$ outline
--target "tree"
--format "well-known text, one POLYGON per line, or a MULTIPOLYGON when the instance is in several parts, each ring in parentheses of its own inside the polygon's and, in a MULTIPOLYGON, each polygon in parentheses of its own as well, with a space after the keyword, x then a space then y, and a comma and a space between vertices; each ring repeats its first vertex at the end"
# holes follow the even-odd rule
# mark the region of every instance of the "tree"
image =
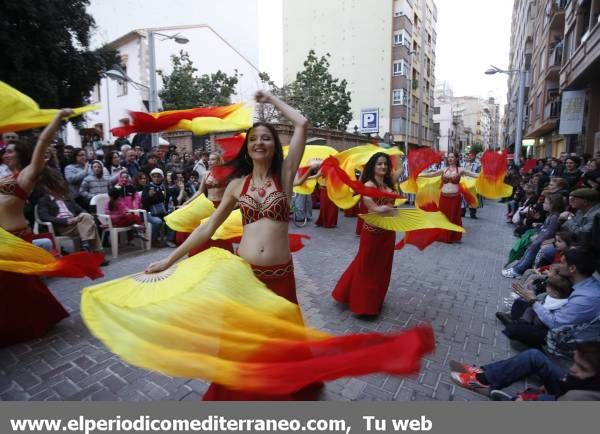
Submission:
POLYGON ((88 100, 91 90, 99 80, 102 73, 112 65, 120 62, 117 51, 106 46, 93 50, 89 50, 89 40, 91 32, 95 26, 94 19, 85 11, 90 0, 3 0, 0 4, 0 51, 3 55, 0 64, 0 79, 26 94, 39 103, 42 108, 78 107, 88 100))
MULTIPOLYGON (((271 122, 280 121, 282 117, 281 113, 271 104, 257 104, 255 112, 255 117, 258 122, 271 122)), ((258 76, 261 82, 261 88, 268 90, 274 95, 282 97, 281 89, 271 80, 267 72, 261 72, 258 76)))
POLYGON ((197 71, 188 53, 181 50, 178 55, 171 55, 173 71, 168 75, 158 70, 163 82, 163 88, 159 94, 165 110, 184 109, 199 107, 226 105, 231 103, 230 97, 235 93, 235 87, 239 81, 237 70, 231 76, 221 71, 211 74, 196 75, 197 71))
POLYGON ((329 71, 330 65, 328 59, 332 56, 328 53, 319 59, 316 55, 314 50, 310 50, 307 58, 304 63, 304 70, 297 73, 295 80, 282 88, 280 94, 289 103, 300 110, 308 119, 312 126, 340 130, 345 130, 352 117, 352 112, 350 111, 351 93, 346 90, 347 81, 334 78, 329 71))

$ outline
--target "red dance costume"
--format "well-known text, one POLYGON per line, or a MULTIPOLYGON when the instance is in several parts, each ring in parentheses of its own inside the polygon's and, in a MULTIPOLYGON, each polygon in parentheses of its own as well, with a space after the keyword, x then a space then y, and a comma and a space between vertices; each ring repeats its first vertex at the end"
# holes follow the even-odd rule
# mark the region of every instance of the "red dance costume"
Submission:
MULTIPOLYGON (((459 226, 462 226, 461 209, 462 197, 460 192, 450 194, 440 193, 439 210, 447 217, 449 221, 459 226)), ((440 229, 439 234, 436 240, 447 243, 452 243, 460 241, 462 237, 462 233, 440 229)), ((460 175, 459 173, 455 175, 448 174, 448 169, 446 169, 442 175, 442 183, 445 184, 450 183, 458 185, 460 182, 460 175)))
MULTIPOLYGON (((223 249, 228 251, 234 253, 233 243, 229 241, 225 240, 216 240, 210 239, 198 247, 191 250, 188 254, 190 257, 207 249, 211 247, 215 247, 223 249)), ((204 185, 205 185, 207 190, 215 188, 223 188, 226 186, 221 184, 216 180, 209 175, 206 180, 204 185)), ((190 233, 184 233, 176 232, 176 244, 179 245, 185 241, 189 237, 190 233)), ((219 207, 220 201, 212 201, 215 209, 219 207)))
MULTIPOLYGON (((69 315, 63 307, 44 284, 39 277, 9 272, 0 271, 0 285, 3 290, 2 299, 0 306, 0 347, 6 346, 41 337, 55 324, 69 315)), ((27 200, 27 195, 16 182, 17 174, 5 178, 0 183, 0 194, 8 194, 16 196, 23 200, 27 200)), ((32 232, 27 228, 17 231, 10 232, 30 243, 32 239, 32 232)))
MULTIPOLYGON (((393 262, 395 242, 395 232, 376 228, 362 221, 359 248, 357 254, 352 262, 341 277, 332 293, 333 298, 338 302, 348 304, 351 312, 362 315, 378 315, 380 311, 389 286, 393 262)), ((377 205, 393 205, 393 200, 382 198, 372 198, 377 205)))
MULTIPOLYGON (((355 231, 356 235, 360 236, 362 229, 363 223, 364 223, 362 218, 361 217, 357 217, 357 219, 355 231)), ((359 214, 365 214, 369 213, 367 208, 364 204, 362 200, 358 202, 359 208, 359 214)))
MULTIPOLYGON (((264 202, 260 203, 246 193, 250 182, 250 176, 248 176, 244 184, 239 200, 239 204, 244 225, 250 224, 264 218, 268 218, 276 221, 289 222, 290 208, 289 201, 286 194, 282 192, 279 183, 275 180, 278 191, 271 192, 266 198, 264 202)), ((230 389, 213 382, 203 397, 204 401, 298 401, 315 400, 322 384, 316 384, 308 386, 294 393, 286 395, 267 395, 230 389)), ((292 258, 285 264, 266 266, 251 266, 256 277, 275 293, 293 303, 297 304, 296 289, 292 258)))
POLYGON ((320 211, 319 216, 315 224, 324 228, 333 228, 337 226, 338 213, 338 209, 334 202, 333 203, 327 194, 327 189, 323 187, 320 187, 320 211))

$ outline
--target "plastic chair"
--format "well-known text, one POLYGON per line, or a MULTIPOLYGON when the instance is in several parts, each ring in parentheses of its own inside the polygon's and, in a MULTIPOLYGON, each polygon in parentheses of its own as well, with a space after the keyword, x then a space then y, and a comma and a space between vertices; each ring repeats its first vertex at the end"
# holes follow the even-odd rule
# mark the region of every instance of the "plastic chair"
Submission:
POLYGON ((53 223, 44 221, 41 220, 38 213, 38 209, 37 204, 34 208, 34 222, 33 231, 36 235, 40 233, 40 226, 42 225, 47 227, 47 232, 51 234, 53 239, 54 244, 60 252, 63 247, 65 243, 73 243, 73 249, 78 250, 80 245, 80 241, 79 237, 61 236, 56 235, 54 228, 53 223))
MULTIPOLYGON (((135 229, 134 226, 122 227, 114 227, 110 218, 110 216, 104 213, 105 205, 109 200, 108 194, 97 194, 90 201, 90 205, 96 207, 96 216, 102 225, 101 230, 101 239, 103 242, 105 234, 109 234, 111 246, 112 257, 114 258, 118 257, 119 234, 135 229)), ((141 216, 144 223, 146 241, 142 240, 142 249, 145 243, 146 250, 150 250, 151 246, 152 227, 147 218, 147 211, 140 209, 136 210, 130 210, 131 213, 139 214, 141 216)))

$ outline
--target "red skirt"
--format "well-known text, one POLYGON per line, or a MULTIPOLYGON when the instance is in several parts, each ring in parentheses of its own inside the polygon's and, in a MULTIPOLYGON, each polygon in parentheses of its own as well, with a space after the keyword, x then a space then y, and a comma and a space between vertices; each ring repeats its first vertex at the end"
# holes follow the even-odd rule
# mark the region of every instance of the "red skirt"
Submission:
MULTIPOLYGON (((460 193, 447 195, 442 193, 440 197, 439 206, 440 211, 447 217, 449 221, 457 225, 462 226, 461 209, 461 205, 462 201, 460 193)), ((461 240, 462 236, 462 232, 458 232, 440 229, 439 234, 436 240, 447 243, 453 243, 461 240)))
MULTIPOLYGON (((11 345, 41 337, 55 324, 70 315, 63 307, 44 284, 39 277, 9 272, 0 271, 0 287, 4 289, 0 306, 0 347, 11 345)), ((20 231, 20 233, 12 233, 31 243, 32 236, 31 231, 20 231)))
MULTIPOLYGON (((363 224, 364 223, 362 218, 358 217, 357 219, 355 231, 356 235, 360 235, 361 233, 362 228, 363 224)), ((364 214, 368 213, 368 211, 367 207, 363 204, 362 200, 358 203, 360 204, 359 209, 359 214, 364 214)))
POLYGON ((321 226, 324 228, 333 228, 337 226, 338 213, 338 209, 336 205, 331 201, 327 194, 327 190, 325 188, 321 188, 320 193, 320 211, 319 216, 316 222, 316 226, 321 226))
POLYGON ((380 311, 389 286, 393 262, 395 239, 395 232, 378 229, 367 224, 363 224, 360 238, 359 249, 354 259, 341 277, 332 293, 333 298, 338 302, 348 304, 351 312, 362 315, 378 315, 380 311))
POLYGON ((359 213, 360 207, 360 202, 357 202, 357 204, 351 208, 344 210, 344 216, 347 217, 357 217, 359 213))
MULTIPOLYGON (((203 401, 309 401, 316 400, 319 392, 323 386, 322 382, 310 385, 294 393, 286 395, 267 395, 230 389, 212 382, 207 391, 203 397, 203 401)), ((295 281, 292 258, 285 264, 270 266, 252 266, 255 276, 275 293, 293 303, 298 304, 296 294, 295 281)))

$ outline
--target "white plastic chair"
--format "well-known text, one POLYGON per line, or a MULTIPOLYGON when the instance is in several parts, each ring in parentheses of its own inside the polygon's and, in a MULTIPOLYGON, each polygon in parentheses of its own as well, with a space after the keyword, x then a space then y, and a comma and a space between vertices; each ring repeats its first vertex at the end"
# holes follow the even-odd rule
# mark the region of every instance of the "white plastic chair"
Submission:
MULTIPOLYGON (((113 227, 110 216, 104 213, 105 205, 109 200, 108 194, 97 194, 90 201, 90 205, 96 207, 96 216, 102 225, 101 230, 101 240, 104 241, 104 236, 108 233, 110 237, 112 257, 114 258, 118 257, 119 234, 133 230, 134 226, 122 227, 113 227)), ((139 214, 142 218, 142 220, 145 227, 145 237, 147 241, 139 240, 143 243, 141 245, 143 249, 145 242, 146 250, 150 250, 151 246, 152 227, 147 218, 147 211, 140 209, 136 210, 132 210, 129 212, 139 214)))
POLYGON ((33 231, 36 235, 40 233, 40 225, 46 226, 47 230, 45 231, 52 235, 54 244, 59 251, 62 249, 65 244, 70 242, 73 243, 73 249, 78 250, 80 243, 79 237, 61 236, 57 236, 53 227, 53 223, 44 221, 41 220, 38 213, 38 209, 37 204, 34 208, 34 222, 33 231))

